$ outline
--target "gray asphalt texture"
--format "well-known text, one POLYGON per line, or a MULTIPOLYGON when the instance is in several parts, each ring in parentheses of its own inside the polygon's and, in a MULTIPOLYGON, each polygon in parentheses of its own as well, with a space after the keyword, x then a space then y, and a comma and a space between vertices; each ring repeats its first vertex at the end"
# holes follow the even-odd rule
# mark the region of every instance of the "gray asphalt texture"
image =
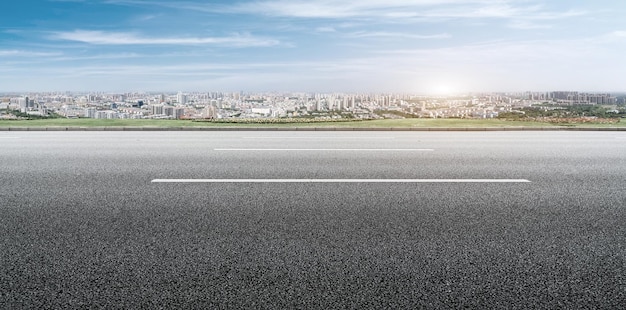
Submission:
POLYGON ((617 309, 626 303, 626 132, 103 132, 0 132, 0 308, 247 308, 266 309, 289 308, 594 308, 617 309), (486 183, 422 184, 380 183, 160 184, 150 180, 166 178, 310 178, 403 179, 499 178, 528 179, 531 183, 498 184, 486 183), (431 148, 433 152, 367 151, 216 151, 215 148, 360 149, 431 148))

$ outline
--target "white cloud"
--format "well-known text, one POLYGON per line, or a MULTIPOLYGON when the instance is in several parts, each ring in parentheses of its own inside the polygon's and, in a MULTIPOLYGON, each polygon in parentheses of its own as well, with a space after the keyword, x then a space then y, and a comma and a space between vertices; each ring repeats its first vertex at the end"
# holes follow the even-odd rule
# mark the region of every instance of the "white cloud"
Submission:
POLYGON ((626 31, 615 31, 611 33, 608 35, 611 37, 616 37, 621 38, 626 37, 626 31))
POLYGON ((137 20, 142 21, 147 21, 155 19, 160 17, 164 15, 161 14, 154 14, 150 15, 142 15, 137 17, 137 20))
POLYGON ((260 13, 268 15, 277 16, 312 18, 335 18, 354 17, 377 16, 385 15, 392 16, 409 16, 421 15, 414 10, 421 10, 426 7, 435 6, 439 6, 447 4, 479 4, 490 3, 489 1, 479 0, 438 0, 364 0, 359 1, 351 0, 328 0, 306 1, 280 0, 267 0, 269 1, 246 2, 237 4, 225 9, 238 13, 260 13), (406 11, 413 13, 407 15, 406 11))
POLYGON ((55 32, 49 37, 52 39, 74 41, 99 45, 214 45, 244 47, 274 46, 280 44, 278 40, 259 38, 253 37, 249 35, 238 35, 227 37, 201 37, 193 38, 189 37, 185 38, 149 37, 143 37, 134 33, 124 32, 111 32, 80 30, 68 32, 55 32))
POLYGON ((526 30, 541 29, 549 29, 553 27, 552 25, 542 24, 534 22, 518 20, 512 22, 508 25, 510 28, 526 30))
POLYGON ((336 32, 336 29, 332 27, 319 27, 315 29, 316 32, 327 33, 336 32))
POLYGON ((201 3, 180 1, 148 1, 126 0, 108 0, 107 3, 122 5, 157 5, 177 9, 183 9, 214 13, 226 13, 276 16, 280 17, 333 19, 348 18, 377 18, 384 17, 401 19, 414 18, 506 18, 526 16, 549 19, 553 18, 577 16, 585 13, 572 11, 564 12, 542 12, 542 5, 528 5, 526 1, 521 1, 521 5, 512 5, 517 1, 505 0, 268 0, 239 2, 232 4, 201 3))
POLYGON ((0 56, 12 56, 19 55, 20 53, 20 51, 14 50, 0 50, 0 56))
POLYGON ((54 58, 51 60, 56 61, 72 61, 72 62, 80 60, 106 60, 127 59, 144 57, 148 57, 147 55, 143 55, 135 53, 121 53, 119 54, 103 54, 87 56, 70 56, 54 58))
POLYGON ((573 10, 569 10, 564 12, 538 12, 525 17, 529 19, 544 20, 554 20, 568 18, 585 16, 589 13, 585 11, 573 10))
POLYGON ((5 56, 26 57, 40 57, 57 56, 61 55, 61 53, 41 52, 28 51, 18 50, 0 50, 0 56, 5 56))
POLYGON ((579 16, 587 13, 580 11, 554 12, 544 11, 543 5, 529 5, 525 1, 515 6, 514 1, 500 0, 366 0, 309 0, 305 1, 283 0, 267 0, 263 1, 243 2, 229 6, 201 6, 197 4, 189 5, 181 4, 183 8, 230 13, 261 14, 273 16, 304 18, 374 18, 385 17, 395 19, 436 18, 466 18, 470 19, 485 18, 515 18, 554 19, 579 16))
POLYGON ((368 37, 396 38, 413 39, 444 39, 452 37, 449 34, 445 33, 429 35, 412 34, 408 33, 388 32, 357 32, 348 35, 351 37, 355 37, 359 38, 368 37))

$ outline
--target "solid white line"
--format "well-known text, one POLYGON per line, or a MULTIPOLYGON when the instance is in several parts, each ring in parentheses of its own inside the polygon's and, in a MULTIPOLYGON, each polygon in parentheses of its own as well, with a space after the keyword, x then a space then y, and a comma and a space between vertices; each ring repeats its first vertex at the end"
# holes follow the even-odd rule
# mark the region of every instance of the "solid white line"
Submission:
POLYGON ((262 148, 264 149, 258 148, 218 148, 213 151, 357 151, 376 152, 380 152, 403 151, 434 151, 434 149, 320 149, 289 149, 267 148, 262 148))
POLYGON ((317 136, 305 137, 307 136, 299 137, 285 137, 277 136, 275 137, 243 137, 243 139, 299 139, 297 140, 306 139, 369 139, 367 140, 376 139, 382 139, 386 140, 395 139, 395 137, 331 137, 317 136))
POLYGON ((153 179, 151 183, 530 183, 530 181, 525 179, 153 179))

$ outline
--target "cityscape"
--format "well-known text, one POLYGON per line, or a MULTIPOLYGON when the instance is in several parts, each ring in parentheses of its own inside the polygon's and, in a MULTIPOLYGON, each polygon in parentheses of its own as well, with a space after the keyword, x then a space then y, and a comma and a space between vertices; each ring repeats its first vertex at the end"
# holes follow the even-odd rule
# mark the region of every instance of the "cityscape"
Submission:
POLYGON ((602 106, 607 113, 617 115, 625 113, 626 95, 603 93, 588 93, 572 91, 554 91, 549 92, 495 93, 481 93, 452 96, 432 96, 401 94, 299 93, 196 92, 158 93, 104 93, 100 92, 84 93, 37 93, 0 95, 0 119, 19 119, 52 117, 106 119, 193 119, 224 120, 294 118, 319 119, 323 120, 401 118, 465 118, 488 119, 516 113, 524 113, 523 109, 539 107, 545 110, 558 109, 569 106, 602 106))

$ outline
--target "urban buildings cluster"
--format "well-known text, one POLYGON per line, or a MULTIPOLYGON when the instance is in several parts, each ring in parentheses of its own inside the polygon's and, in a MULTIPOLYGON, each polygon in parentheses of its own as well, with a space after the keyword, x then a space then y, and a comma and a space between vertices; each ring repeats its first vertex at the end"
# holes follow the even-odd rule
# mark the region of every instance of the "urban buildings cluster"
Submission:
POLYGON ((495 118, 500 113, 513 111, 518 108, 544 104, 561 105, 593 104, 612 105, 624 103, 624 97, 619 98, 610 94, 594 94, 574 92, 555 91, 550 92, 498 93, 486 93, 457 96, 423 96, 403 94, 277 93, 212 92, 170 93, 127 93, 119 94, 97 93, 46 93, 8 94, 0 95, 0 118, 16 118, 14 111, 18 111, 22 114, 44 116, 54 114, 69 118, 122 119, 193 119, 306 117, 329 118, 396 118, 406 116, 428 118, 495 118))

